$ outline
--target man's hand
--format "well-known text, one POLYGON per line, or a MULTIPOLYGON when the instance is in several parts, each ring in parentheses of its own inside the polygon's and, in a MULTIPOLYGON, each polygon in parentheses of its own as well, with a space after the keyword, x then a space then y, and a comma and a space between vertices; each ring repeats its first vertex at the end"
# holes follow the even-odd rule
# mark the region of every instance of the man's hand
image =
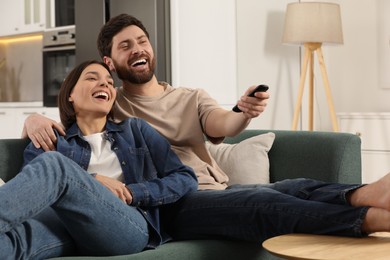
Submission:
POLYGON ((105 176, 97 174, 96 179, 103 185, 107 188, 115 195, 120 199, 127 204, 131 204, 132 202, 132 196, 130 192, 125 185, 125 184, 112 178, 105 176))
POLYGON ((37 149, 41 147, 46 151, 52 151, 56 149, 55 144, 57 140, 53 128, 55 128, 61 135, 65 135, 64 131, 63 126, 55 121, 45 117, 39 114, 33 114, 26 118, 22 134, 22 138, 28 137, 32 142, 37 149))
POLYGON ((267 92, 256 92, 254 97, 249 97, 247 96, 250 92, 256 88, 256 86, 250 86, 252 87, 248 88, 244 94, 237 103, 239 108, 243 113, 245 117, 249 119, 251 118, 258 117, 265 109, 266 108, 269 97, 269 93, 267 92))
POLYGON ((205 133, 210 137, 218 138, 228 136, 235 136, 247 127, 250 122, 252 118, 258 117, 265 109, 267 102, 269 98, 269 93, 265 92, 256 92, 254 97, 248 97, 247 95, 253 91, 257 86, 250 86, 244 94, 237 103, 238 107, 243 113, 237 113, 231 110, 222 109, 215 109, 209 113, 206 123, 205 129, 205 133))

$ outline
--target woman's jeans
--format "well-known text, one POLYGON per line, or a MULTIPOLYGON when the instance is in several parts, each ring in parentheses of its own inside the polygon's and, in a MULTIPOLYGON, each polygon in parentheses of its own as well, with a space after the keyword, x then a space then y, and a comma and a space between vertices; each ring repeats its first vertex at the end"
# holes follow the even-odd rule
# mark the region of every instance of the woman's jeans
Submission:
POLYGON ((37 157, 24 167, 18 175, 0 188, 0 259, 43 259, 57 256, 74 254, 93 255, 109 255, 130 254, 143 250, 148 242, 148 228, 146 220, 136 208, 127 205, 72 161, 56 152, 46 152, 37 157))
POLYGON ((210 238, 210 237, 253 241, 258 243, 268 238, 278 235, 290 233, 300 233, 327 234, 345 236, 365 236, 360 229, 369 207, 351 207, 347 201, 346 196, 348 192, 360 187, 360 185, 331 184, 309 179, 293 179, 265 185, 234 185, 225 190, 206 190, 186 195, 178 207, 171 209, 177 211, 171 230, 173 238, 177 239, 210 238))

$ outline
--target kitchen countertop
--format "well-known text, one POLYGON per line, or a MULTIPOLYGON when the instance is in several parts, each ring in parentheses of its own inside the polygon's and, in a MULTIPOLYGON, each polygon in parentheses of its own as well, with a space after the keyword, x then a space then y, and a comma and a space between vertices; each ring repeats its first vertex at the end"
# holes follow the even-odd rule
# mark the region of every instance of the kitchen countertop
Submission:
POLYGON ((43 102, 41 101, 36 101, 32 102, 0 102, 0 108, 9 108, 26 107, 43 107, 43 102))

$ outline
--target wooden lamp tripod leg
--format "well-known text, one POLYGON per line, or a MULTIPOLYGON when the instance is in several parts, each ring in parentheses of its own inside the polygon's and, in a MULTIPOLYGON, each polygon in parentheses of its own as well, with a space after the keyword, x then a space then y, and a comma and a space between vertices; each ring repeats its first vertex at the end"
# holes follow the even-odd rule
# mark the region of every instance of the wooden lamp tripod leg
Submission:
POLYGON ((308 129, 309 131, 313 131, 314 127, 314 97, 314 53, 312 49, 311 49, 310 53, 309 68, 309 87, 308 106, 308 114, 309 112, 308 121, 308 129))
POLYGON ((297 130, 298 121, 299 117, 300 110, 302 102, 302 98, 304 89, 305 81, 306 77, 307 67, 308 64, 311 59, 311 50, 306 46, 305 45, 305 50, 304 59, 302 64, 302 68, 299 86, 298 95, 297 101, 295 107, 293 121, 292 126, 292 130, 297 130))
POLYGON ((338 132, 339 130, 338 122, 336 116, 336 114, 334 108, 333 101, 329 84, 329 82, 327 74, 323 57, 322 49, 320 48, 316 49, 320 67, 322 75, 323 81, 324 86, 327 98, 328 105, 334 132, 338 132))

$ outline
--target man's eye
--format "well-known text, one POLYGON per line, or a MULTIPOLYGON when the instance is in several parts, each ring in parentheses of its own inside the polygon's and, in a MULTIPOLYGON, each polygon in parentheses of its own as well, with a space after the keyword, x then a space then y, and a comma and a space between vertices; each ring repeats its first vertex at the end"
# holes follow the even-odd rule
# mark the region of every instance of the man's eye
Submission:
POLYGON ((122 49, 128 49, 129 45, 128 44, 124 44, 119 47, 122 49))

